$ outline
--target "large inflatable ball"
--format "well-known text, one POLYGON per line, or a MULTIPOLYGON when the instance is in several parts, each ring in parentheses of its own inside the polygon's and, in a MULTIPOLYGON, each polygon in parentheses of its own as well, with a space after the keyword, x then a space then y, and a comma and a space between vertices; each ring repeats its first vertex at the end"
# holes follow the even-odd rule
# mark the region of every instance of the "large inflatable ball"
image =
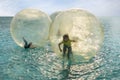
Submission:
POLYGON ((101 46, 103 41, 104 35, 103 28, 101 24, 97 18, 91 13, 87 11, 79 9, 72 9, 70 10, 64 11, 57 15, 52 23, 50 30, 50 39, 52 46, 52 47, 55 52, 56 53, 61 56, 62 54, 59 50, 58 45, 63 39, 63 35, 66 34, 68 34, 71 40, 75 40, 77 42, 72 42, 72 52, 75 59, 76 60, 83 61, 87 61, 89 60, 97 54, 100 49, 101 46))
POLYGON ((48 38, 49 32, 49 28, 51 23, 51 19, 43 12, 39 10, 33 9, 25 9, 21 11, 16 14, 12 20, 10 27, 10 29, 12 37, 17 44, 22 47, 23 47, 24 43, 23 38, 28 42, 32 42, 33 45, 38 46, 43 46, 47 40, 48 38))

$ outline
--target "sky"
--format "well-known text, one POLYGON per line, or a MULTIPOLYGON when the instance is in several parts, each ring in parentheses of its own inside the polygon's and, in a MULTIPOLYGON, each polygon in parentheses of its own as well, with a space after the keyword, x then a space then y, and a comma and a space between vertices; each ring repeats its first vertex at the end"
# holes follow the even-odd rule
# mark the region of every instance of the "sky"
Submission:
POLYGON ((51 14, 57 11, 67 10, 73 8, 71 9, 76 8, 78 8, 86 10, 92 13, 97 16, 120 16, 120 1, 118 0, 0 0, 0 16, 13 16, 20 11, 24 9, 29 8, 38 9, 48 14, 51 14))

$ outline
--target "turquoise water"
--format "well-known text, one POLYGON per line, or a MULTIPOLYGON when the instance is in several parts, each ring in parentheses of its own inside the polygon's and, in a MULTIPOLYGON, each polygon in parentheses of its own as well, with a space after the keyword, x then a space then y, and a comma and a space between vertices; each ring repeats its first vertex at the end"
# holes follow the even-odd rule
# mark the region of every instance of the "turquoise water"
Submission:
POLYGON ((10 25, 9 27, 12 18, 10 17, 0 17, 0 80, 120 80, 120 25, 119 20, 120 22, 120 17, 103 17, 99 18, 103 24, 104 25, 105 37, 104 43, 99 53, 93 58, 88 62, 80 62, 76 64, 72 65, 65 65, 63 69, 62 60, 58 57, 57 57, 53 51, 52 52, 51 47, 49 43, 44 47, 39 48, 31 49, 26 50, 16 45, 11 37, 10 31, 10 25))

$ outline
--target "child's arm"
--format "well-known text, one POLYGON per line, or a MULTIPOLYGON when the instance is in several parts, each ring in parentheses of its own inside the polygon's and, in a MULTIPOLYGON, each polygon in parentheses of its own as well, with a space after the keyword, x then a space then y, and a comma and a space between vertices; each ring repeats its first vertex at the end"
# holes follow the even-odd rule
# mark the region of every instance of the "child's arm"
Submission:
POLYGON ((77 42, 75 40, 71 40, 71 42, 77 42))
POLYGON ((62 52, 62 50, 60 46, 63 42, 60 42, 58 45, 60 52, 62 52))

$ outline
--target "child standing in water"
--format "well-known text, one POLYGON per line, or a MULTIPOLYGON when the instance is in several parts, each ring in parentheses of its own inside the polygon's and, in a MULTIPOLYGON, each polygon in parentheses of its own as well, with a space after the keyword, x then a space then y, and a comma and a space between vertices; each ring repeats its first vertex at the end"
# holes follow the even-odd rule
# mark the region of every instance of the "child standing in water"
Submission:
POLYGON ((62 43, 63 45, 63 58, 65 55, 67 51, 67 56, 69 60, 70 58, 70 54, 72 54, 72 51, 71 42, 77 42, 74 40, 70 40, 68 35, 66 34, 64 35, 63 36, 63 41, 58 44, 60 52, 62 52, 62 50, 60 46, 62 43))

